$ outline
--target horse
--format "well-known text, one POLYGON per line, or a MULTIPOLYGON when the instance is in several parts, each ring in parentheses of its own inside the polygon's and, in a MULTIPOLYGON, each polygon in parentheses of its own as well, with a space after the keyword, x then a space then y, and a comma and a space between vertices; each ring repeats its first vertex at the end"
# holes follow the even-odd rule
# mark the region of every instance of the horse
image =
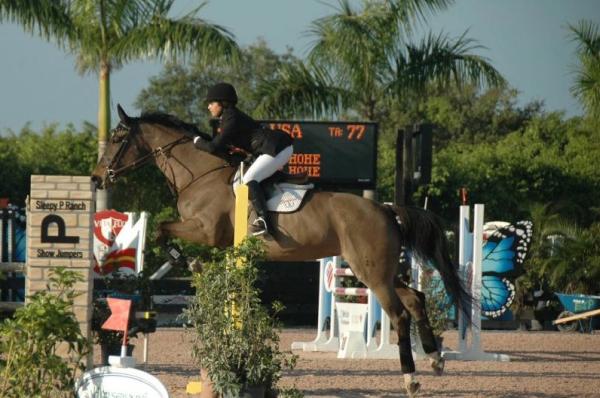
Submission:
MULTIPOLYGON (((409 396, 414 396, 421 386, 414 376, 415 370, 410 338, 410 320, 414 317, 424 351, 429 354, 433 371, 441 376, 445 361, 439 353, 426 312, 424 294, 408 286, 399 274, 399 264, 404 249, 423 262, 429 262, 439 271, 448 293, 459 309, 469 299, 456 270, 449 256, 446 238, 440 223, 433 213, 423 209, 386 205, 349 193, 312 190, 298 211, 291 213, 270 213, 274 231, 271 239, 264 239, 268 261, 303 261, 338 255, 343 256, 358 279, 374 292, 398 336, 401 371, 404 375, 404 384, 409 396)), ((104 153, 92 174, 92 179, 99 189, 106 187, 123 173, 151 162, 160 169, 177 196, 177 204, 180 220, 159 225, 159 235, 164 238, 178 237, 188 241, 222 248, 233 245, 234 227, 234 196, 232 181, 236 168, 226 161, 227 154, 215 155, 196 149, 191 142, 194 136, 210 137, 191 124, 186 123, 173 116, 161 113, 143 114, 139 117, 131 117, 118 105, 120 122, 113 131, 104 153)))

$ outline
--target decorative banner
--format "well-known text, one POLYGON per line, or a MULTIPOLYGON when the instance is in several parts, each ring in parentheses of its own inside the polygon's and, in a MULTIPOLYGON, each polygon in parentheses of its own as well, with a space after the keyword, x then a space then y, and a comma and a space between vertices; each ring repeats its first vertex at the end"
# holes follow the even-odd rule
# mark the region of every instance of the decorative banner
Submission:
POLYGON ((94 217, 94 237, 109 247, 111 246, 120 231, 128 220, 128 215, 114 210, 104 210, 106 211, 97 212, 94 217))
POLYGON ((94 216, 94 248, 95 265, 94 270, 96 274, 101 275, 110 273, 112 270, 112 265, 110 271, 101 269, 112 246, 117 236, 129 218, 128 215, 114 210, 104 210, 106 211, 97 212, 94 216))
POLYGON ((141 212, 138 219, 134 224, 134 213, 123 213, 113 210, 97 212, 94 218, 94 253, 96 261, 94 269, 96 276, 106 275, 116 270, 131 274, 139 272, 143 267, 143 251, 145 243, 145 233, 147 221, 147 213, 141 212))
POLYGON ((483 226, 483 237, 484 241, 487 241, 489 237, 490 236, 496 231, 501 228, 507 227, 507 226, 511 224, 509 222, 501 221, 493 221, 489 222, 486 222, 483 226))
POLYGON ((107 298, 107 303, 111 312, 110 316, 101 327, 103 329, 124 332, 126 336, 129 327, 129 319, 131 312, 132 301, 130 300, 113 298, 107 298))

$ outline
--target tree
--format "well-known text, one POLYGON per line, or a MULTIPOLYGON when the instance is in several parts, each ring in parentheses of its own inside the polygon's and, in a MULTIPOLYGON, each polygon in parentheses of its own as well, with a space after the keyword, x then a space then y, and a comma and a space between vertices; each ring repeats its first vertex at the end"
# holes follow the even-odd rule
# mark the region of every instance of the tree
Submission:
POLYGON ((548 280, 550 287, 555 291, 568 293, 591 294, 599 294, 598 282, 600 275, 600 223, 595 223, 586 229, 575 229, 575 234, 568 236, 562 236, 553 254, 543 262, 540 271, 548 280))
POLYGON ((471 203, 486 203, 486 217, 493 219, 515 220, 529 215, 528 205, 532 203, 561 202, 578 205, 568 207, 568 214, 564 213, 572 222, 585 226, 598 219, 591 209, 600 201, 600 177, 597 172, 594 160, 600 156, 600 132, 596 130, 587 130, 579 118, 564 120, 561 113, 549 113, 534 117, 521 128, 497 140, 492 141, 484 140, 475 144, 453 143, 437 151, 434 157, 431 184, 416 195, 428 195, 433 208, 449 220, 453 220, 458 202, 457 191, 463 186, 468 188, 471 203))
POLYGON ((576 75, 575 82, 571 89, 572 93, 579 99, 588 113, 596 119, 600 119, 600 30, 599 25, 591 21, 582 20, 575 26, 569 25, 572 39, 577 45, 577 55, 579 60, 579 64, 575 72, 576 75))
POLYGON ((35 174, 57 174, 90 175, 96 162, 96 148, 94 144, 95 134, 95 127, 86 123, 79 132, 71 125, 66 126, 65 130, 59 131, 56 124, 52 124, 37 132, 25 126, 18 135, 13 133, 5 137, 0 137, 0 197, 8 197, 12 203, 19 206, 23 205, 30 188, 30 175, 35 174))
MULTIPOLYGON (((230 33, 225 29, 197 17, 198 11, 203 7, 204 3, 181 18, 173 19, 168 16, 175 0, 44 0, 34 1, 0 0, 0 21, 7 19, 19 23, 29 32, 37 31, 43 38, 56 40, 60 46, 69 50, 77 56, 77 68, 82 73, 95 72, 99 77, 98 135, 98 157, 102 156, 107 141, 110 122, 110 73, 127 62, 152 56, 163 58, 194 52, 203 62, 223 57, 235 59, 238 49, 230 33)), ((98 195, 98 211, 107 206, 105 195, 98 195)))
POLYGON ((418 44, 411 44, 407 40, 412 32, 415 22, 425 17, 427 13, 446 8, 451 2, 447 0, 412 0, 408 1, 384 0, 364 2, 361 8, 354 9, 348 0, 339 0, 336 13, 314 21, 309 32, 315 39, 307 62, 286 66, 281 72, 275 85, 261 86, 264 100, 260 107, 270 110, 305 115, 339 114, 344 111, 369 120, 379 120, 381 111, 385 112, 392 101, 416 99, 415 93, 419 93, 431 84, 444 85, 467 82, 478 85, 499 85, 504 83, 503 77, 483 58, 470 53, 479 47, 465 35, 453 40, 442 34, 435 36, 430 34, 418 44))
POLYGON ((208 114, 204 100, 208 88, 215 83, 221 81, 231 82, 235 86, 239 99, 239 107, 252 113, 255 118, 268 118, 273 116, 256 109, 261 100, 261 94, 255 89, 260 83, 271 84, 279 69, 283 66, 297 61, 290 50, 282 55, 277 54, 268 48, 264 40, 258 40, 257 42, 240 50, 240 61, 236 64, 224 64, 216 66, 207 66, 200 62, 193 62, 188 65, 183 65, 179 63, 168 63, 159 75, 150 79, 150 83, 137 97, 136 106, 143 111, 159 111, 173 114, 185 121, 207 126, 208 114))

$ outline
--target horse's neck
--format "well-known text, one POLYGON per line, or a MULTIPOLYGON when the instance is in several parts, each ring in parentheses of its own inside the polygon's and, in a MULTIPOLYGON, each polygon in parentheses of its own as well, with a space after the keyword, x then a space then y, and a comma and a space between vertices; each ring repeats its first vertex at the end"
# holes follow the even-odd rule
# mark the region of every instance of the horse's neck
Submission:
MULTIPOLYGON (((179 192, 187 187, 198 179, 209 175, 213 171, 221 169, 224 165, 224 160, 200 150, 196 149, 191 141, 186 141, 164 151, 158 153, 155 157, 155 163, 168 180, 176 189, 179 192)), ((165 148, 170 144, 183 137, 183 135, 164 127, 153 128, 154 134, 144 134, 144 139, 150 148, 155 151, 159 148, 165 148)))

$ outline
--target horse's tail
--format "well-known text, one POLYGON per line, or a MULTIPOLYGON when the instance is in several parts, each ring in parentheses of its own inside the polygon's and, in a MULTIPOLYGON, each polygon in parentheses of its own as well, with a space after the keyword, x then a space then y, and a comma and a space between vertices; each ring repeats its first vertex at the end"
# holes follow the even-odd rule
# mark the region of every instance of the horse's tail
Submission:
POLYGON ((458 268, 452 261, 449 254, 448 243, 440 221, 435 214, 427 210, 414 207, 387 206, 393 213, 400 231, 401 241, 407 250, 421 262, 431 264, 440 274, 447 292, 458 309, 466 312, 473 300, 464 287, 464 283, 459 275, 458 268))

